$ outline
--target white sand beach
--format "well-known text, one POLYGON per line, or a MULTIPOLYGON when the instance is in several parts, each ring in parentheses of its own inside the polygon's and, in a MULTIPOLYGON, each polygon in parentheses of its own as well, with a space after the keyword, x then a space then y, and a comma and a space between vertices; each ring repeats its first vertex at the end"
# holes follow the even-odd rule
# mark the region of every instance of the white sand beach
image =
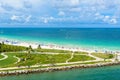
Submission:
POLYGON ((85 48, 74 47, 64 46, 52 44, 43 44, 39 43, 41 44, 35 43, 26 42, 14 40, 4 39, 0 39, 1 44, 3 42, 6 44, 12 45, 21 46, 29 47, 31 45, 32 48, 35 49, 39 46, 37 45, 41 45, 41 48, 46 49, 53 49, 64 50, 75 51, 88 52, 88 53, 97 52, 105 53, 106 52, 115 53, 116 51, 102 50, 91 49, 85 48))

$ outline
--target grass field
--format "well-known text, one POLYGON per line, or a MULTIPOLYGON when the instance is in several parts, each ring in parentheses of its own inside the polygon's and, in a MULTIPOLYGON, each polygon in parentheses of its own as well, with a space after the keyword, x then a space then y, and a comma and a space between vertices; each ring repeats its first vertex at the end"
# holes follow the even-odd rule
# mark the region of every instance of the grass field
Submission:
POLYGON ((4 60, 0 61, 0 67, 7 67, 15 65, 13 64, 18 60, 12 56, 16 55, 15 54, 5 54, 8 55, 8 58, 4 60))
POLYGON ((92 55, 93 55, 100 58, 107 59, 111 59, 115 56, 113 54, 109 54, 105 53, 107 54, 103 53, 92 53, 92 55))
POLYGON ((76 54, 89 54, 86 52, 73 52, 76 54))
MULTIPOLYGON (((71 53, 69 52, 61 54, 62 52, 59 54, 47 54, 33 53, 29 54, 31 53, 4 53, 9 56, 8 57, 8 58, 4 60, 0 61, 0 67, 9 67, 24 66, 38 65, 47 64, 51 64, 62 63, 66 63, 67 60, 71 58, 71 55, 72 51, 71 53), (20 62, 16 64, 15 63, 19 60, 13 57, 14 56, 15 56, 19 58, 20 60, 20 62)), ((70 60, 69 61, 69 62, 73 62, 84 61, 95 60, 95 59, 89 56, 87 56, 87 53, 83 52, 75 52, 75 53, 72 59, 70 60)), ((105 59, 103 58, 107 59, 110 59, 114 57, 112 54, 95 53, 94 53, 91 54, 98 57, 105 59)), ((2 57, 2 56, 0 57, 1 59, 2 57)), ((43 53, 42 51, 41 53, 43 53)))
MULTIPOLYGON (((114 57, 114 55, 112 54, 95 53, 93 53, 91 54, 100 58, 103 58, 97 62, 91 61, 93 60, 97 60, 97 58, 92 56, 93 57, 89 57, 92 55, 90 55, 86 52, 79 52, 77 51, 73 53, 73 51, 64 50, 50 49, 39 49, 41 48, 35 49, 31 49, 31 47, 28 48, 19 46, 14 46, 2 44, 2 49, 0 51, 3 52, 4 52, 4 54, 8 56, 8 57, 3 60, 0 60, 0 68, 4 68, 15 67, 19 68, 20 66, 24 66, 26 68, 25 66, 30 67, 28 66, 33 66, 33 64, 36 68, 35 64, 36 65, 40 67, 62 66, 69 65, 73 65, 77 64, 73 62, 77 62, 82 61, 78 64, 89 64, 100 63, 102 59, 110 59, 114 57), (56 63, 60 63, 61 64, 56 64, 56 63), (22 51, 26 51, 26 53, 24 52, 22 51), (46 65, 47 64, 49 65, 46 65)), ((5 56, 0 55, 0 59, 4 57, 5 56)))
MULTIPOLYGON (((25 65, 23 66, 28 65, 42 64, 48 64, 61 63, 65 63, 65 62, 69 57, 70 59, 70 54, 54 54, 56 55, 50 54, 31 54, 30 57, 25 60, 23 60, 18 64, 21 65, 25 65)), ((21 59, 26 57, 28 55, 26 54, 20 54, 16 56, 20 58, 21 58, 21 59)))
POLYGON ((0 59, 4 57, 4 55, 3 57, 0 53, 0 59))
POLYGON ((36 49, 37 52, 46 52, 59 53, 70 53, 72 52, 67 50, 63 50, 51 49, 36 49))
POLYGON ((74 56, 69 62, 83 61, 94 60, 95 60, 95 59, 86 55, 74 55, 74 56))

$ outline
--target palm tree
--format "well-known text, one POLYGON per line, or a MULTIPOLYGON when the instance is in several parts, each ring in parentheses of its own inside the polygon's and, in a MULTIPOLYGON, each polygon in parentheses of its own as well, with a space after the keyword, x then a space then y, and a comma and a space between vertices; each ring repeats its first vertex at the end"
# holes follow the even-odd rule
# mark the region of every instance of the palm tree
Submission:
POLYGON ((37 49, 41 49, 41 45, 39 44, 37 49))
POLYGON ((4 45, 4 42, 2 42, 2 45, 4 45))
POLYGON ((30 56, 31 52, 32 50, 33 52, 32 46, 30 44, 29 47, 27 49, 28 52, 26 56, 27 59, 31 58, 31 54, 30 56))
POLYGON ((32 51, 33 51, 32 47, 33 46, 29 45, 28 50, 27 48, 29 55, 31 52, 32 51))

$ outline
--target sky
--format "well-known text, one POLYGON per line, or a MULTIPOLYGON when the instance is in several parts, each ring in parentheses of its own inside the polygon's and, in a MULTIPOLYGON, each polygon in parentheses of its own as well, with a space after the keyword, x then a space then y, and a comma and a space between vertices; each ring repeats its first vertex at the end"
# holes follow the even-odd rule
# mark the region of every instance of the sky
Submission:
POLYGON ((120 23, 120 0, 0 0, 0 27, 7 26, 7 27, 11 26, 14 27, 18 26, 23 27, 27 26, 38 27, 71 27, 90 26, 94 26, 99 25, 99 27, 107 25, 110 26, 115 26, 119 27, 120 23))

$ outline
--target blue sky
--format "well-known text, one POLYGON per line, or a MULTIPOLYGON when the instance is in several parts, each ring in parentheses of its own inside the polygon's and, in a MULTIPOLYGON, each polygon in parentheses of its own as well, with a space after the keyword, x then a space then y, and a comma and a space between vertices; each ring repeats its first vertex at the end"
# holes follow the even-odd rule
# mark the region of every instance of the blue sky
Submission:
POLYGON ((7 27, 10 26, 18 26, 22 27, 29 26, 35 27, 33 26, 42 27, 66 27, 71 26, 76 27, 94 25, 92 26, 100 25, 104 25, 115 26, 119 27, 120 23, 120 0, 0 0, 0 27, 7 26, 7 27))

